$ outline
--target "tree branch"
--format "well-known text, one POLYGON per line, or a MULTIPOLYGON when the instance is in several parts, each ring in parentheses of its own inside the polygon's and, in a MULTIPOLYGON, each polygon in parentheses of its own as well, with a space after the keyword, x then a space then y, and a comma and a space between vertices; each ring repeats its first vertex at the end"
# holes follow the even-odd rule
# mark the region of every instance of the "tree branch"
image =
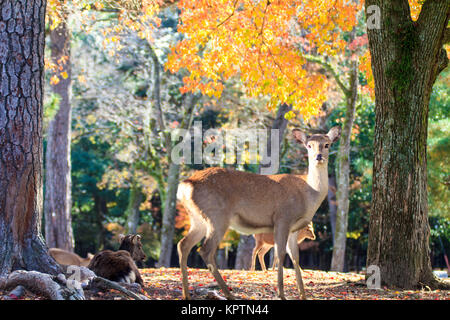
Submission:
POLYGON ((332 65, 326 62, 325 62, 319 58, 311 55, 304 55, 305 59, 310 62, 319 64, 320 65, 324 67, 333 77, 345 95, 346 96, 350 96, 351 92, 350 88, 347 88, 340 78, 337 72, 332 65))
POLYGON ((126 289, 118 283, 101 277, 96 276, 91 282, 91 289, 92 287, 104 290, 113 289, 118 291, 136 300, 148 300, 148 298, 144 296, 135 293, 127 289, 126 289))
POLYGON ((425 1, 423 5, 417 21, 418 26, 421 39, 425 39, 423 41, 431 43, 443 39, 443 45, 449 42, 450 33, 447 27, 448 22, 450 14, 450 1, 425 1))

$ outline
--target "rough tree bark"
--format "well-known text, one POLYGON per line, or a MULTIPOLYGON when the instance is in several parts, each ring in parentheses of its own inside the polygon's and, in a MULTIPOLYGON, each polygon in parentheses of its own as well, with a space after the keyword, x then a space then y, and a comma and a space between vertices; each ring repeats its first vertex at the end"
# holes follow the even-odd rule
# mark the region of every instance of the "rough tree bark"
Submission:
MULTIPOLYGON (((253 249, 255 245, 255 241, 252 235, 241 235, 236 254, 235 269, 240 270, 249 270, 251 266, 251 258, 253 249)), ((272 125, 271 129, 278 129, 279 137, 279 151, 281 151, 282 142, 287 125, 288 121, 284 116, 284 115, 291 110, 291 106, 286 104, 282 104, 278 109, 276 117, 272 125)), ((272 152, 271 147, 271 137, 269 132, 268 137, 267 146, 267 150, 266 154, 271 155, 272 152)), ((271 163, 267 164, 262 164, 261 167, 266 167, 270 167, 271 163)), ((264 160, 263 163, 267 163, 264 160)), ((259 170, 261 173, 261 168, 259 170)))
POLYGON ((42 210, 42 158, 43 152, 42 133, 44 56, 45 39, 44 35, 46 0, 5 0, 1 2, 0 23, 0 164, 0 278, 13 270, 20 269, 41 271, 45 273, 56 274, 60 272, 60 268, 48 254, 40 231, 42 210))
POLYGON ((355 59, 351 64, 351 70, 349 82, 349 90, 345 92, 346 102, 346 111, 338 152, 336 159, 336 183, 337 187, 336 196, 336 204, 337 204, 333 246, 333 252, 331 266, 331 270, 343 272, 344 268, 346 243, 348 224, 349 200, 350 155, 350 140, 355 116, 358 87, 358 65, 355 59))
MULTIPOLYGON (((61 77, 58 83, 52 86, 52 91, 60 97, 59 110, 49 124, 47 135, 46 165, 45 168, 45 194, 44 205, 45 227, 45 237, 48 246, 59 248, 72 252, 74 248, 74 240, 72 227, 71 210, 71 175, 70 152, 71 120, 71 76, 70 53, 70 34, 65 19, 55 29, 50 32, 50 38, 51 58, 53 63, 63 68, 62 71, 67 73, 67 77, 61 77)), ((68 15, 64 15, 66 19, 68 15)))
POLYGON ((369 45, 372 59, 372 67, 375 83, 376 104, 375 108, 376 120, 374 141, 373 196, 371 208, 367 265, 377 265, 380 269, 381 284, 403 288, 415 288, 427 284, 430 288, 449 287, 433 276, 429 254, 429 240, 430 230, 428 222, 427 191, 427 135, 428 113, 431 90, 437 76, 448 64, 448 59, 443 47, 445 35, 449 33, 447 26, 450 13, 450 1, 425 0, 418 21, 412 22, 410 15, 410 8, 407 0, 366 0, 367 19, 372 19, 373 11, 367 9, 379 8, 381 28, 368 28, 369 45))

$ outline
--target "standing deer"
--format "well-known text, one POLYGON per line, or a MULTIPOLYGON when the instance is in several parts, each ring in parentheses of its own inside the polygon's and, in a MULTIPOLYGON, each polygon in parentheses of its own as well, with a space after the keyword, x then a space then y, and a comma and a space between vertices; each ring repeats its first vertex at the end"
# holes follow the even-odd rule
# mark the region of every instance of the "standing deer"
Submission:
MULTIPOLYGON (((263 272, 267 270, 265 265, 264 258, 265 254, 274 246, 274 237, 273 233, 260 233, 254 235, 255 241, 255 246, 252 253, 252 259, 251 270, 253 271, 255 270, 256 256, 257 254, 263 272)), ((298 245, 306 239, 316 240, 315 239, 314 229, 311 221, 307 226, 299 231, 297 241, 298 245)), ((275 255, 272 268, 274 271, 278 264, 278 260, 275 255)))
MULTIPOLYGON (((187 264, 188 255, 194 245, 205 237, 199 253, 228 300, 234 299, 216 266, 215 256, 218 246, 226 231, 230 227, 244 234, 274 233, 275 251, 278 261, 284 261, 287 250, 294 265, 298 290, 302 299, 306 299, 299 263, 299 255, 297 241, 299 231, 310 223, 316 211, 328 193, 328 158, 330 145, 338 140, 340 135, 341 127, 334 127, 326 134, 316 134, 309 136, 297 129, 293 130, 294 138, 308 150, 309 169, 307 175, 280 174, 267 176, 214 167, 199 171, 180 184, 177 196, 188 212, 191 223, 189 232, 177 245, 179 260, 182 275, 183 299, 189 299, 187 264)), ((283 268, 278 268, 278 294, 281 299, 285 299, 283 283, 283 268)))

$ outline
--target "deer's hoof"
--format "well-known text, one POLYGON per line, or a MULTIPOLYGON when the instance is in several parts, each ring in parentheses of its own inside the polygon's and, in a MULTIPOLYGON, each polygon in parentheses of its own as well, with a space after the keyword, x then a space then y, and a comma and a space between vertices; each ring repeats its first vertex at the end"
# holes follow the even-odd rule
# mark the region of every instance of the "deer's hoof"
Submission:
POLYGON ((189 293, 183 293, 182 297, 184 301, 185 300, 191 300, 191 297, 189 293))

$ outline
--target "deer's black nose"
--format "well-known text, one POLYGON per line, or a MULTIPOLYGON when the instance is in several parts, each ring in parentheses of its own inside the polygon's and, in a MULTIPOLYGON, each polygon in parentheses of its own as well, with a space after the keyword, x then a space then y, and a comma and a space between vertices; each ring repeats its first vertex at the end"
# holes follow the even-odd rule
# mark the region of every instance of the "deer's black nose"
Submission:
POLYGON ((323 160, 322 155, 323 154, 318 154, 316 158, 317 161, 319 161, 323 160))

